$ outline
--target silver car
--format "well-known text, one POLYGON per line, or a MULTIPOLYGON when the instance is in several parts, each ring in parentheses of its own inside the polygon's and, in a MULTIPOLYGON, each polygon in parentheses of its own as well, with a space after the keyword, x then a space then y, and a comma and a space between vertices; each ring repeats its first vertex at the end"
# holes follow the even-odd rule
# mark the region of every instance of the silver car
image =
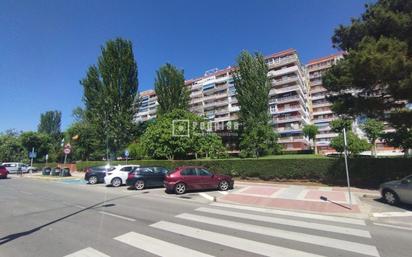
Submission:
POLYGON ((380 191, 383 198, 386 202, 392 205, 394 205, 400 202, 412 204, 412 175, 410 175, 400 180, 398 180, 386 182, 380 185, 380 191))

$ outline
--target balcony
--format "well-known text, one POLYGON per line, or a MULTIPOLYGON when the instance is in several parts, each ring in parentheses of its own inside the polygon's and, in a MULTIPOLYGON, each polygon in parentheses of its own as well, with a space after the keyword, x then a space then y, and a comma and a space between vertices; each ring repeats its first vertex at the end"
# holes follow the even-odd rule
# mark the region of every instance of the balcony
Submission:
POLYGON ((293 76, 295 77, 290 77, 282 79, 279 79, 272 82, 272 86, 277 86, 282 85, 288 83, 299 81, 298 76, 293 76))
POLYGON ((308 139, 307 141, 303 136, 292 136, 290 137, 286 137, 280 138, 278 139, 278 143, 290 143, 297 142, 308 143, 308 139))
POLYGON ((267 64, 268 68, 270 69, 275 68, 280 66, 285 65, 292 62, 297 62, 297 57, 294 55, 292 56, 280 59, 278 59, 272 62, 268 63, 267 64))
POLYGON ((233 107, 229 107, 229 112, 236 112, 240 110, 240 107, 239 106, 235 106, 233 107))
POLYGON ((338 136, 338 134, 336 133, 324 133, 322 134, 317 134, 316 137, 317 139, 324 138, 333 138, 338 136))
POLYGON ((190 104, 192 104, 199 103, 203 101, 203 98, 199 97, 200 98, 194 98, 190 100, 190 104))
POLYGON ((336 118, 333 117, 329 117, 331 118, 315 118, 313 119, 313 123, 319 123, 330 122, 336 118))
POLYGON ((311 97, 312 101, 315 100, 325 99, 326 98, 326 94, 320 94, 318 95, 313 96, 313 94, 311 97))
POLYGON ((327 101, 323 102, 317 103, 312 103, 312 107, 314 108, 323 107, 327 107, 332 106, 332 103, 331 103, 327 101))
POLYGON ((318 110, 314 111, 316 110, 313 111, 313 115, 320 115, 331 114, 333 113, 331 109, 327 110, 323 110, 317 111, 318 110))
POLYGON ((225 101, 218 101, 214 102, 214 105, 217 106, 223 106, 228 104, 228 100, 223 100, 225 101))
POLYGON ((272 88, 269 92, 269 96, 285 93, 289 92, 298 91, 299 89, 299 87, 297 85, 293 85, 295 86, 291 86, 282 88, 272 88))
POLYGON ((301 132, 302 128, 301 126, 297 126, 295 127, 280 127, 276 128, 276 131, 280 133, 296 132, 301 132))
POLYGON ((273 119, 274 123, 278 124, 283 123, 288 123, 297 121, 301 121, 303 119, 302 116, 298 115, 297 115, 293 116, 283 117, 278 117, 273 119))
POLYGON ((312 87, 310 91, 311 91, 312 94, 320 93, 325 92, 327 92, 327 89, 323 87, 319 86, 315 86, 317 87, 312 87))
POLYGON ((190 96, 191 98, 201 96, 202 95, 202 91, 200 90, 196 90, 198 91, 191 92, 190 96))
POLYGON ((229 110, 228 109, 225 109, 221 110, 215 110, 215 114, 218 115, 225 114, 229 113, 229 110))

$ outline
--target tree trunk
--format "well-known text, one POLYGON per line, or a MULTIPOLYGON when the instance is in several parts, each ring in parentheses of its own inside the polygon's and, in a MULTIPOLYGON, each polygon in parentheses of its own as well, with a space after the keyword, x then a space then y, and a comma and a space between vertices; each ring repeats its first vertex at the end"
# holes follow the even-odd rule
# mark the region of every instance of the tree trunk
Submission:
POLYGON ((317 150, 316 141, 314 140, 316 140, 314 137, 313 141, 314 147, 314 152, 316 156, 318 154, 317 150))
POLYGON ((375 140, 372 147, 373 151, 373 155, 376 159, 377 155, 377 151, 376 142, 375 140))

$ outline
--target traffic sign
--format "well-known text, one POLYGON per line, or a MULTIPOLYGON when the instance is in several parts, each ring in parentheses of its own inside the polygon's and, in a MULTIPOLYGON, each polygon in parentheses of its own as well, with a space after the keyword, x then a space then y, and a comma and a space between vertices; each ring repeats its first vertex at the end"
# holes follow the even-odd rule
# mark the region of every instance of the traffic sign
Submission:
POLYGON ((37 154, 36 152, 29 152, 29 158, 36 158, 37 154))
POLYGON ((70 154, 71 150, 70 148, 66 148, 65 147, 64 152, 66 155, 70 154))
POLYGON ((129 151, 127 150, 125 150, 124 154, 127 158, 129 155, 129 151))

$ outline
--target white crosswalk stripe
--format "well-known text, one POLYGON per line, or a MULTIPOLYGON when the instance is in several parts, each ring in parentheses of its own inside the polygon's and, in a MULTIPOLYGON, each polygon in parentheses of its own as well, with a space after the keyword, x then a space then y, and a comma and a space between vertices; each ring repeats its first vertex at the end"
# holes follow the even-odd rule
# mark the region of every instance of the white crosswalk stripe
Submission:
POLYGON ((313 254, 282 247, 272 245, 255 241, 218 233, 200 229, 193 227, 178 224, 164 221, 161 221, 149 226, 167 231, 175 233, 189 237, 198 239, 230 247, 249 252, 266 256, 272 256, 276 257, 280 256, 285 257, 320 257, 320 255, 313 254))
POLYGON ((208 208, 203 207, 196 209, 196 211, 227 216, 265 222, 285 225, 297 227, 307 228, 311 229, 324 231, 344 234, 356 236, 369 238, 371 237, 369 232, 365 230, 329 225, 311 222, 302 221, 280 218, 271 217, 265 216, 246 213, 242 213, 238 212, 208 208))
MULTIPOLYGON (((371 240, 371 235, 367 229, 364 220, 349 218, 252 207, 219 203, 214 203, 204 207, 200 207, 189 213, 182 213, 177 215, 171 220, 162 220, 149 226, 150 235, 135 232, 131 231, 121 235, 116 235, 113 239, 119 244, 125 244, 131 250, 126 254, 134 254, 138 257, 143 251, 157 256, 180 257, 198 257, 226 256, 237 255, 233 251, 241 251, 263 256, 302 257, 347 256, 367 256, 380 257, 379 253, 371 240), (174 238, 174 234, 179 235, 171 242, 164 238, 174 238), (222 247, 228 249, 222 252, 222 247), (166 235, 161 237, 152 235, 166 235), (196 245, 193 240, 199 241, 196 245), (219 249, 214 245, 220 245, 219 249)), ((105 254, 89 247, 66 256, 67 257, 110 257, 105 254)))
POLYGON ((94 249, 90 247, 83 249, 68 255, 64 256, 65 257, 111 257, 107 255, 94 249))
POLYGON ((143 250, 159 256, 178 257, 213 257, 213 256, 206 254, 184 247, 151 237, 133 232, 129 232, 129 233, 119 236, 114 239, 132 246, 143 250))
POLYGON ((325 237, 301 233, 278 229, 255 225, 253 225, 225 220, 196 215, 188 214, 181 214, 176 216, 179 218, 185 219, 197 222, 204 223, 211 225, 218 226, 249 232, 280 238, 306 243, 334 248, 372 256, 379 256, 377 249, 373 246, 364 244, 325 237))
POLYGON ((229 208, 241 210, 248 210, 256 212, 271 214, 281 215, 304 218, 321 220, 325 221, 329 221, 341 223, 345 223, 357 225, 366 225, 364 220, 351 218, 331 216, 315 214, 298 212, 288 211, 282 210, 268 209, 256 207, 238 205, 222 203, 211 203, 212 206, 229 208))

